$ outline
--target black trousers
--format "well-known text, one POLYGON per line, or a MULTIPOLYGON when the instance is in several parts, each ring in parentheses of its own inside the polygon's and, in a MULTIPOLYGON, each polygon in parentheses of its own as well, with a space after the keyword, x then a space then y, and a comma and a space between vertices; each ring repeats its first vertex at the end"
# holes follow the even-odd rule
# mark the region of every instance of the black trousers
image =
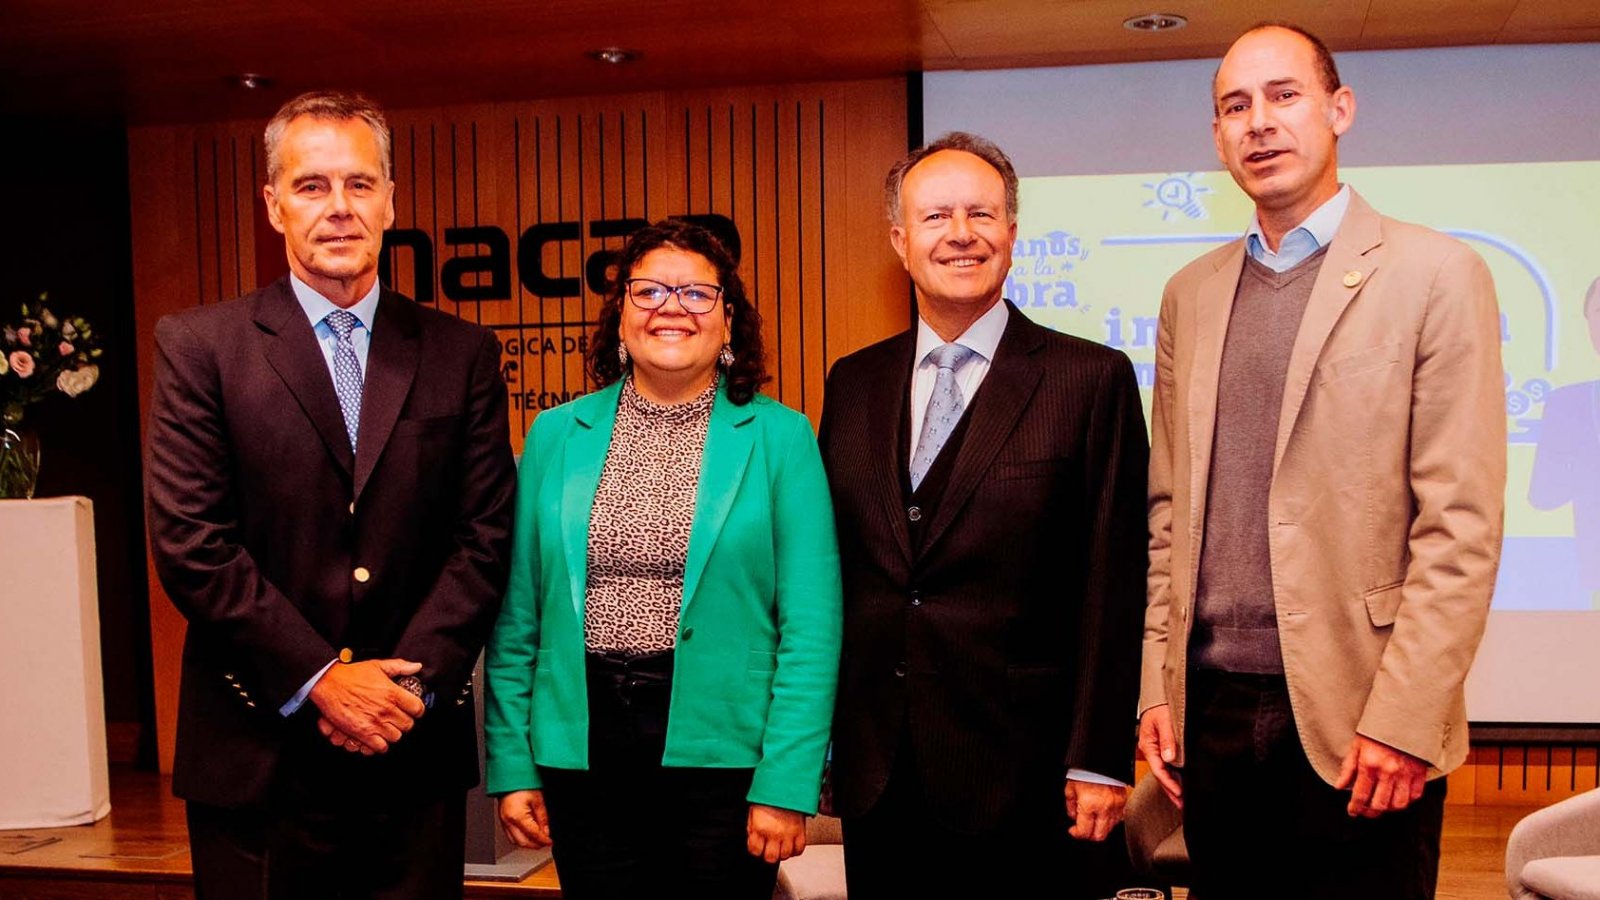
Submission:
POLYGON ((1184 833, 1192 864, 1194 900, 1236 900, 1288 896, 1334 900, 1419 900, 1435 896, 1446 780, 1431 780, 1420 799, 1403 810, 1371 819, 1348 816, 1349 791, 1336 791, 1313 770, 1300 744, 1284 677, 1193 670, 1189 675, 1185 766, 1182 772, 1184 833))
POLYGON ((397 804, 378 809, 366 804, 292 797, 267 810, 228 809, 190 802, 186 808, 197 900, 367 900, 445 900, 462 897, 465 835, 465 791, 429 802, 397 804))
POLYGON ((659 654, 630 661, 590 654, 588 668, 590 769, 583 771, 540 767, 550 825, 553 856, 567 900, 678 896, 709 900, 771 900, 778 867, 747 853, 748 792, 754 775, 751 768, 679 768, 662 766, 671 680, 671 654, 659 654))
POLYGON ((916 772, 908 731, 903 731, 894 767, 883 794, 867 814, 843 819, 847 888, 850 900, 901 900, 908 897, 969 898, 1061 898, 1075 900, 1106 897, 1130 884, 1131 870, 1124 831, 1119 824, 1102 843, 1076 840, 1066 833, 1071 824, 1065 813, 1064 780, 1041 784, 1038 793, 997 828, 973 834, 944 821, 927 802, 932 786, 924 784, 916 772))

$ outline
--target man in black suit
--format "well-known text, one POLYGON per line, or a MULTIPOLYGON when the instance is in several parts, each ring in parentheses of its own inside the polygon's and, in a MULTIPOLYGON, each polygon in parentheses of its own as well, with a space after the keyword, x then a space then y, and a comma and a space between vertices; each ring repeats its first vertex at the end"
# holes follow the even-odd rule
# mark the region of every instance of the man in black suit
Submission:
POLYGON ((441 897, 461 896, 465 791, 478 779, 470 674, 505 589, 514 476, 497 342, 491 332, 381 288, 376 276, 383 231, 394 219, 389 132, 381 110, 356 94, 313 93, 287 103, 265 130, 268 180, 263 192, 271 223, 285 238, 290 275, 245 297, 165 317, 156 328, 157 365, 150 413, 147 474, 152 551, 164 589, 189 622, 184 653, 173 791, 186 801, 198 897, 441 897))
POLYGON ((1146 436, 1134 371, 1124 354, 1034 325, 1001 296, 1016 233, 1017 177, 1000 148, 981 138, 956 132, 910 154, 891 171, 886 188, 892 243, 916 286, 918 322, 911 330, 839 360, 828 379, 821 438, 835 501, 845 585, 845 629, 832 762, 833 806, 844 822, 846 868, 852 900, 906 896, 1007 896, 1012 885, 1062 884, 1066 894, 1085 877, 1063 860, 1076 856, 1068 836, 1101 841, 1119 821, 1132 768, 1140 629, 1144 605, 1146 436))

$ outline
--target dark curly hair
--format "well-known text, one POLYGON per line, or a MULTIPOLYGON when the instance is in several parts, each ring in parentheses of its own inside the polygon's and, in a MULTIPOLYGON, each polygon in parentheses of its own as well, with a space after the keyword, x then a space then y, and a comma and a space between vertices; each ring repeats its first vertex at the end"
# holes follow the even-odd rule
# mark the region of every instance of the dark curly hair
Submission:
POLYGON ((766 370, 761 316, 749 299, 737 270, 738 262, 724 244, 707 229, 679 218, 667 218, 631 233, 619 256, 615 280, 603 303, 585 361, 588 375, 601 388, 620 380, 626 374, 618 355, 622 306, 626 301, 626 282, 641 259, 653 250, 669 247, 699 255, 711 264, 723 289, 722 301, 732 309, 731 348, 735 361, 723 374, 727 396, 736 405, 748 404, 763 384, 772 379, 766 370))

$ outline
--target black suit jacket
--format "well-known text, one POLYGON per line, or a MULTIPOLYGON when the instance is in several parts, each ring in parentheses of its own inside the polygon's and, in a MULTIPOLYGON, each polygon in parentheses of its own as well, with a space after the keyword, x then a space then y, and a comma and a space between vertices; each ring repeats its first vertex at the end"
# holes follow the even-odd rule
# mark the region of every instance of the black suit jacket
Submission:
POLYGON ((324 356, 286 278, 243 298, 167 316, 156 325, 157 361, 148 432, 147 490, 152 553, 164 590, 187 619, 174 776, 175 794, 229 808, 261 805, 288 775, 343 796, 432 796, 476 783, 477 763, 470 674, 505 589, 514 476, 498 347, 492 332, 384 290, 374 316, 356 453, 352 452, 324 356), (308 701, 288 719, 278 709, 345 646, 360 658, 399 657, 424 663, 419 676, 435 693, 434 707, 385 755, 364 759, 329 746, 315 730, 316 708, 308 701))
POLYGON ((1145 493, 1148 446, 1134 371, 1122 353, 1033 324, 1013 307, 990 370, 969 405, 970 422, 919 551, 912 546, 901 471, 916 331, 909 331, 839 360, 829 376, 820 438, 834 496, 845 585, 845 625, 832 766, 835 809, 843 816, 860 816, 872 808, 890 777, 905 727, 929 806, 953 829, 979 831, 998 825, 1026 801, 1060 808, 1064 769, 1074 766, 1131 782, 1146 559, 1145 493))

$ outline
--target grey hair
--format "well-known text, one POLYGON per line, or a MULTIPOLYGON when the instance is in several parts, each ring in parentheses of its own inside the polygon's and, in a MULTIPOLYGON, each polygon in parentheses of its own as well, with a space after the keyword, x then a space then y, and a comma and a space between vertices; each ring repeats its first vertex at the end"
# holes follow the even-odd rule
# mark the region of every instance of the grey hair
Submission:
POLYGON ((929 156, 945 150, 963 151, 978 157, 987 163, 999 173, 1004 183, 1008 218, 1014 222, 1018 214, 1018 178, 1011 162, 1004 152, 992 141, 971 133, 957 131, 947 133, 932 142, 909 153, 892 167, 886 179, 884 196, 888 218, 892 225, 902 225, 901 197, 904 180, 909 171, 929 156))
POLYGON ((319 120, 334 121, 361 120, 371 128, 378 145, 383 177, 389 180, 392 176, 392 146, 390 129, 384 112, 375 102, 359 93, 334 91, 314 91, 301 94, 284 104, 267 124, 264 133, 264 145, 267 161, 267 184, 274 184, 281 171, 281 145, 284 132, 292 121, 303 116, 319 120))

